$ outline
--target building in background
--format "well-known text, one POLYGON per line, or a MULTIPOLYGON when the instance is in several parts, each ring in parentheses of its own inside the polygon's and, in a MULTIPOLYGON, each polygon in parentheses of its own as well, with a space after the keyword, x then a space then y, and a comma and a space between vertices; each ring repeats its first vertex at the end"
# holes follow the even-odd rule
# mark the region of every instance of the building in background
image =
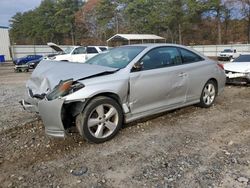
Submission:
POLYGON ((0 55, 4 55, 4 57, 6 61, 10 61, 11 60, 10 51, 10 43, 9 32, 8 27, 6 27, 0 26, 0 55))

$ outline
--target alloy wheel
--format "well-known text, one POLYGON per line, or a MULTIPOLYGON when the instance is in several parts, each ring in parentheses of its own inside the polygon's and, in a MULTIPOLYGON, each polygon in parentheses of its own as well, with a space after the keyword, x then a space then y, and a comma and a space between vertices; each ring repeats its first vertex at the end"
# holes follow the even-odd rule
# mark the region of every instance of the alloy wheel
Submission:
POLYGON ((208 83, 205 87, 203 93, 203 100, 206 105, 211 105, 213 102, 215 98, 216 94, 216 90, 214 84, 210 83, 208 83))
POLYGON ((115 131, 119 121, 119 116, 117 111, 116 108, 109 104, 102 104, 100 105, 99 105, 89 114, 87 124, 89 131, 94 137, 102 139, 107 137, 109 136, 115 131))

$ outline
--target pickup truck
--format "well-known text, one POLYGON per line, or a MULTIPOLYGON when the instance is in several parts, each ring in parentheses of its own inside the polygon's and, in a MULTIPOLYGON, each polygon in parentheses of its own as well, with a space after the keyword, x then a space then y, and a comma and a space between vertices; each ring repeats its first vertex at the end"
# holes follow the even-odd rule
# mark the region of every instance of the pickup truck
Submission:
POLYGON ((231 60, 236 58, 240 55, 236 52, 236 49, 232 50, 233 49, 224 49, 223 51, 218 54, 217 59, 220 61, 231 61, 231 60))
POLYGON ((53 43, 46 44, 59 53, 60 54, 49 58, 50 59, 58 61, 67 61, 83 63, 87 60, 96 55, 108 49, 108 47, 106 46, 71 46, 67 48, 64 50, 57 45, 53 43))

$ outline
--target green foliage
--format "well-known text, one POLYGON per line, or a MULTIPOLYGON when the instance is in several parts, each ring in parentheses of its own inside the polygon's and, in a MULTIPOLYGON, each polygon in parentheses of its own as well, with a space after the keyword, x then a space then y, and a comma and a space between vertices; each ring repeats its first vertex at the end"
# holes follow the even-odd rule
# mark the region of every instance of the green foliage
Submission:
POLYGON ((62 43, 64 38, 71 37, 74 41, 74 32, 75 24, 74 20, 75 13, 79 8, 79 0, 43 0, 38 8, 34 9, 33 11, 29 11, 24 13, 18 13, 12 17, 10 21, 11 31, 10 30, 12 42, 16 43, 26 43, 43 44, 49 41, 53 41, 58 43, 62 43))
MULTIPOLYGON (((232 9, 241 9, 237 4, 241 3, 244 5, 242 9, 242 19, 247 21, 246 26, 248 41, 250 40, 250 30, 249 1, 245 0, 89 0, 83 7, 80 0, 43 0, 37 9, 23 13, 18 13, 11 18, 11 36, 12 42, 23 44, 27 43, 44 44, 50 41, 57 43, 75 43, 75 39, 80 44, 83 38, 94 39, 97 41, 104 41, 116 33, 134 33, 155 34, 160 35, 166 38, 168 42, 184 43, 186 44, 199 42, 200 43, 226 43, 230 33, 230 24, 237 24, 232 15, 232 9)), ((240 27, 240 31, 245 30, 240 27)), ((240 22, 241 25, 245 22, 240 22)))

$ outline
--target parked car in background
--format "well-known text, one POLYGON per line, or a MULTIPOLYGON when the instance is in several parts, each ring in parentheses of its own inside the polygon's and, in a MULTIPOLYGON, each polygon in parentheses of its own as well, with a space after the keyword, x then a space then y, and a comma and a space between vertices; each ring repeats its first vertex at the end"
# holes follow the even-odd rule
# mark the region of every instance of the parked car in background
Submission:
POLYGON ((81 46, 73 46, 69 47, 64 50, 63 50, 57 45, 53 43, 48 43, 48 45, 56 51, 62 54, 60 54, 50 58, 50 59, 58 61, 67 61, 84 63, 87 60, 104 51, 108 49, 108 47, 106 46, 85 46, 87 47, 81 46))
POLYGON ((225 49, 221 52, 220 52, 217 58, 218 60, 223 61, 231 61, 233 59, 237 58, 239 55, 236 50, 237 49, 231 50, 233 49, 225 49))
POLYGON ((227 83, 238 83, 243 84, 250 83, 250 54, 243 54, 245 55, 241 55, 230 63, 228 63, 224 64, 224 67, 227 78, 227 83))
POLYGON ((100 143, 109 140, 117 134, 123 123, 127 123, 141 118, 165 111, 174 109, 198 103, 201 107, 208 108, 214 103, 216 96, 222 92, 225 84, 226 77, 223 68, 212 60, 185 46, 170 44, 141 44, 135 45, 121 46, 100 54, 90 59, 83 64, 68 62, 54 62, 43 60, 33 72, 29 81, 27 82, 28 98, 21 101, 22 106, 27 110, 38 112, 45 126, 45 130, 48 135, 59 137, 64 137, 70 127, 76 126, 79 132, 86 140, 96 143, 100 143))
POLYGON ((36 66, 40 63, 41 59, 42 61, 44 57, 41 57, 41 58, 29 61, 28 64, 29 69, 33 69, 37 67, 36 66))
POLYGON ((25 56, 21 58, 14 59, 13 62, 15 64, 14 69, 15 72, 28 72, 29 70, 29 66, 28 62, 33 61, 39 60, 43 58, 43 56, 41 55, 28 55, 26 56, 25 56))
POLYGON ((13 60, 13 63, 16 65, 22 65, 28 63, 30 61, 39 59, 43 57, 42 55, 29 55, 19 58, 13 60))

